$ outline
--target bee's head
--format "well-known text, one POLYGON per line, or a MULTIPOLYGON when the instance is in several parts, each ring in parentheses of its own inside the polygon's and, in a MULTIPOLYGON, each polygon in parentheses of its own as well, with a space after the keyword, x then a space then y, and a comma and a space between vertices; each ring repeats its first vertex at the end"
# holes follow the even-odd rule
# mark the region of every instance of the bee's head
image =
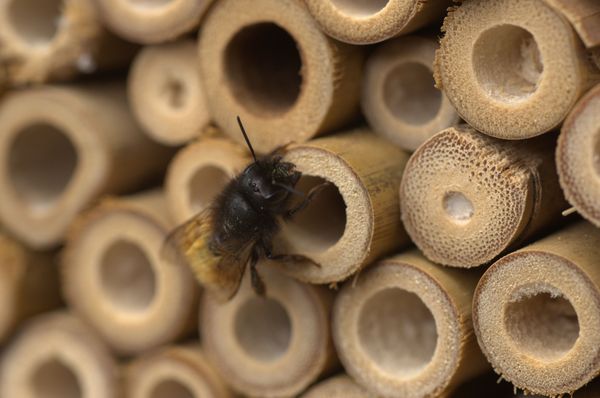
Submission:
POLYGON ((301 173, 295 170, 295 166, 291 163, 287 162, 282 162, 280 157, 272 157, 257 161, 248 166, 242 174, 240 182, 247 196, 253 199, 256 203, 263 204, 276 204, 280 203, 289 197, 300 177, 301 173))

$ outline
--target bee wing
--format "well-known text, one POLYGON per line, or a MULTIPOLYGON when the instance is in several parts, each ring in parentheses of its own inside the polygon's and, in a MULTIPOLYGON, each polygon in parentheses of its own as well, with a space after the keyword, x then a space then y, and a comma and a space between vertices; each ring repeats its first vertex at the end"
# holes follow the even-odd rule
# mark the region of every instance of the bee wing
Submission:
POLYGON ((211 211, 207 208, 191 218, 187 221, 173 229, 166 237, 161 247, 160 256, 162 260, 170 264, 190 266, 186 254, 195 242, 200 239, 205 235, 209 234, 212 227, 212 222, 211 211))

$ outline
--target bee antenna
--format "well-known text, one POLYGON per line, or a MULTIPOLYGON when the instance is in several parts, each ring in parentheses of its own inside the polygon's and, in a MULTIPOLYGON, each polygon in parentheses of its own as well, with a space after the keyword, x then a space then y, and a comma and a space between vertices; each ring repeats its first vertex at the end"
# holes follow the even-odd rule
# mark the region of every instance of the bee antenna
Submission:
POLYGON ((239 116, 236 116, 237 120, 238 123, 245 140, 249 148, 256 164, 257 160, 257 159, 254 151, 246 132, 241 120, 239 116))

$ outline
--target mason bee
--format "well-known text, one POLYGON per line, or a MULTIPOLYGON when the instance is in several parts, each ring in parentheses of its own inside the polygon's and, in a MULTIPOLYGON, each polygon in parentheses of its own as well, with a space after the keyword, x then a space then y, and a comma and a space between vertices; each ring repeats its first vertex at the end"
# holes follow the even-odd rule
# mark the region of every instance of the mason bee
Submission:
POLYGON ((237 120, 241 131, 254 160, 243 172, 229 182, 209 207, 178 227, 167 237, 163 249, 163 255, 170 261, 187 264, 191 269, 202 286, 222 302, 232 298, 238 290, 247 264, 250 268, 251 285, 258 295, 265 295, 265 286, 256 268, 259 259, 263 256, 270 260, 291 261, 306 261, 315 264, 312 260, 300 255, 274 254, 272 250, 272 241, 279 228, 280 219, 288 221, 299 211, 305 207, 317 193, 329 183, 325 183, 315 186, 305 195, 294 188, 302 175, 293 163, 283 161, 280 153, 284 148, 277 149, 263 158, 257 158, 239 116, 237 120), (302 195, 303 199, 296 206, 291 206, 291 198, 293 194, 302 195))

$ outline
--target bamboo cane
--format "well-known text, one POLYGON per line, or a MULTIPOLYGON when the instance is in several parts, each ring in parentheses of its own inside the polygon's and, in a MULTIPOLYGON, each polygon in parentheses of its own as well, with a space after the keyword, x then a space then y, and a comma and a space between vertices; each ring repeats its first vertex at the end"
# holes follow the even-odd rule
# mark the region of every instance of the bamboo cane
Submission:
POLYGON ((600 46, 600 3, 594 0, 544 0, 550 6, 563 15, 571 23, 586 47, 591 48, 596 46, 600 46))
POLYGON ((373 395, 359 385, 351 378, 345 374, 341 374, 322 381, 308 389, 300 398, 361 398, 372 397, 373 395))

